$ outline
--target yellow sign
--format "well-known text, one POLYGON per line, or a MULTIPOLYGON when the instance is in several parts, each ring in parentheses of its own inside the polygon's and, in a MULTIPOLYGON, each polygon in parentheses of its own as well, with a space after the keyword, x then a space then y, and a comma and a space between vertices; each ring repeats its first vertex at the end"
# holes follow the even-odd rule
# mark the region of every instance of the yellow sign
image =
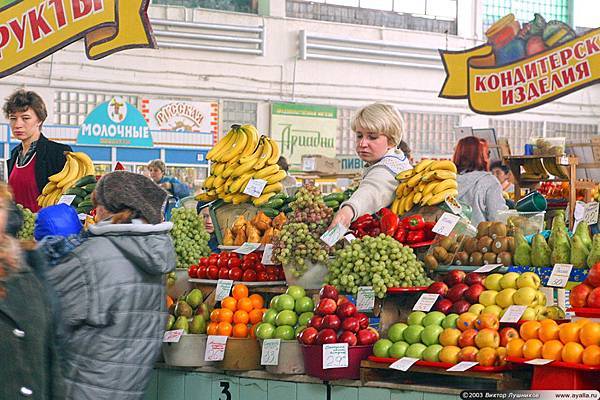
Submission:
POLYGON ((145 47, 152 48, 156 47, 146 12, 149 4, 148 0, 0 0, 0 77, 5 77, 51 54, 77 40, 84 37, 87 57, 95 60, 124 49, 145 47))
MULTIPOLYGON (((490 37, 490 31, 496 34, 498 28, 493 26, 487 33, 490 43, 464 51, 441 51, 441 53, 447 76, 439 96, 445 98, 460 99, 467 98, 471 109, 475 112, 483 114, 504 114, 517 112, 541 105, 598 82, 600 78, 600 28, 590 31, 578 37, 567 31, 564 27, 556 28, 557 24, 543 23, 538 35, 523 35, 523 28, 532 33, 536 27, 525 24, 521 30, 506 27, 506 18, 501 19, 508 31, 500 32, 501 37, 494 42, 494 36, 490 37), (548 26, 553 28, 546 34, 548 26)), ((529 24, 540 23, 536 14, 536 19, 529 24)))

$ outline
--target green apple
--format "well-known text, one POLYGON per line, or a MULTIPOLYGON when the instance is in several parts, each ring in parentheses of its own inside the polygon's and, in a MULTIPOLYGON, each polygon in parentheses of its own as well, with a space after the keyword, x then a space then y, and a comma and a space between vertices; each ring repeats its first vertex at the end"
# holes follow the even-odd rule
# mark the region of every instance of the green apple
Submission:
POLYGON ((389 349, 393 344, 392 340, 386 339, 380 339, 374 344, 373 349, 373 354, 377 357, 385 358, 389 357, 389 349))
POLYGON ((490 313, 495 315, 496 317, 500 317, 499 316, 502 311, 502 308, 497 305, 493 304, 495 305, 486 306, 482 312, 482 314, 486 313, 490 313))
POLYGON ((429 346, 424 350, 422 354, 423 360, 431 362, 439 362, 439 358, 438 356, 441 351, 444 347, 438 344, 434 344, 429 346))
POLYGON ((387 333, 388 337, 388 339, 395 343, 395 342, 402 341, 403 339, 403 334, 404 330, 408 327, 408 325, 404 323, 395 323, 389 328, 387 333))
POLYGON ((295 301, 293 297, 287 294, 281 294, 283 295, 279 295, 275 305, 275 309, 279 312, 279 311, 288 310, 294 310, 295 306, 295 301))
POLYGON ((300 286, 296 285, 291 285, 293 286, 289 286, 285 293, 291 296, 296 300, 306 296, 306 293, 304 288, 300 286))
POLYGON ((298 318, 298 324, 301 325, 308 325, 309 320, 314 316, 314 313, 312 312, 302 312, 298 318))
POLYGON ((506 288, 499 292, 495 300, 496 300, 496 304, 503 308, 506 308, 514 304, 513 297, 517 290, 513 288, 506 288))
POLYGON ((496 303, 496 297, 498 293, 496 290, 486 290, 481 293, 479 297, 479 303, 480 303, 485 306, 489 306, 497 304, 496 303))
POLYGON ((538 289, 540 287, 541 281, 539 277, 536 273, 530 272, 525 272, 519 276, 516 283, 518 288, 522 288, 529 287, 534 289, 538 289))
POLYGON ((314 303, 312 299, 309 297, 305 296, 295 300, 295 307, 294 309, 296 313, 301 314, 301 313, 313 311, 314 307, 314 303))
POLYGON ((295 337, 295 332, 293 327, 288 325, 281 325, 283 326, 279 326, 275 329, 274 336, 275 338, 283 340, 293 340, 295 337))
POLYGON ((500 281, 503 277, 503 275, 502 274, 494 273, 495 274, 491 274, 485 278, 484 283, 483 283, 486 289, 498 291, 502 289, 500 285, 500 281))
POLYGON ((504 275, 500 281, 500 285, 502 289, 513 288, 517 289, 517 279, 519 278, 520 274, 516 272, 510 272, 505 274, 504 275))
POLYGON ((468 310, 468 312, 478 315, 482 312, 485 307, 484 305, 479 303, 474 303, 476 304, 472 304, 468 310))
POLYGON ((266 322, 262 322, 257 326, 256 331, 256 336, 260 339, 264 340, 265 339, 270 339, 274 337, 275 331, 275 327, 273 324, 266 322))
POLYGON ((422 320, 426 317, 426 313, 421 311, 415 311, 410 313, 407 319, 408 326, 409 325, 422 325, 422 320))
POLYGON ((401 358, 405 356, 406 351, 409 347, 410 346, 407 342, 401 341, 395 343, 389 348, 388 353, 389 353, 389 357, 394 358, 401 358))
POLYGON ((275 309, 276 307, 277 301, 279 297, 279 295, 277 295, 272 298, 269 304, 269 308, 271 309, 275 309))
POLYGON ((421 342, 428 346, 439 343, 438 337, 444 329, 438 325, 427 325, 421 333, 421 342))
POLYGON ((537 301, 537 305, 545 306, 547 305, 547 301, 546 294, 540 290, 538 290, 536 295, 537 301))
POLYGON ((421 343, 415 343, 410 345, 406 351, 405 356, 415 358, 422 359, 423 352, 428 347, 421 343))
POLYGON ((535 309, 531 307, 527 307, 527 308, 523 314, 520 319, 523 320, 536 320, 537 318, 536 310, 535 309))
POLYGON ((275 319, 278 313, 274 308, 269 308, 263 315, 262 322, 269 323, 273 325, 275 324, 275 319))
POLYGON ((537 299, 537 290, 532 287, 527 286, 519 288, 514 294, 513 300, 516 305, 524 305, 529 306, 533 304, 537 299))
POLYGON ((410 344, 418 343, 421 341, 421 337, 420 337, 422 332, 425 328, 423 326, 419 325, 410 325, 404 330, 403 335, 404 341, 405 341, 410 344))
MULTIPOLYGON (((454 313, 451 313, 446 316, 442 322, 442 327, 445 328, 456 328, 456 322, 459 317, 459 315, 454 313)), ((483 305, 480 305, 482 309, 483 309, 483 305)))
POLYGON ((422 323, 422 325, 426 327, 430 325, 434 325, 441 326, 442 321, 444 320, 446 316, 444 313, 438 311, 428 312, 427 315, 423 318, 422 323))
POLYGON ((284 326, 286 325, 291 326, 295 326, 297 322, 297 315, 294 311, 290 310, 284 310, 280 312, 276 316, 275 320, 275 324, 278 326, 284 326))

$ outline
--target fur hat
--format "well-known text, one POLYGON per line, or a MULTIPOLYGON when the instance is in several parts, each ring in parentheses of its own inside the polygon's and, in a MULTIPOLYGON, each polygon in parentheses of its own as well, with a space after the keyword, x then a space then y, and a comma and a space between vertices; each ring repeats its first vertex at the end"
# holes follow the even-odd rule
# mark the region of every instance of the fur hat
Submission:
POLYGON ((158 224, 162 222, 168 196, 167 192, 156 184, 149 178, 142 175, 125 171, 116 171, 106 175, 101 178, 96 187, 96 201, 110 212, 115 213, 128 209, 136 211, 151 224, 158 224))

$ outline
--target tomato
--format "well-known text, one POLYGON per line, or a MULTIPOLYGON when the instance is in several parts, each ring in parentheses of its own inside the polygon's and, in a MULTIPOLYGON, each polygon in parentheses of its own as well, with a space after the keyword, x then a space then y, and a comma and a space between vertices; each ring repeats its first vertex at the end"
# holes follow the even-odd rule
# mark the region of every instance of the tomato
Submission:
POLYGON ((254 260, 250 259, 243 259, 241 266, 241 269, 245 271, 248 270, 253 269, 256 262, 254 260))
POLYGON ((268 274, 277 276, 278 274, 278 268, 274 266, 267 266, 266 269, 266 271, 268 274))
POLYGON ((191 278, 196 278, 198 277, 197 273, 198 269, 198 265, 191 265, 188 269, 188 276, 191 278))
POLYGON ((273 274, 269 274, 268 272, 267 276, 268 274, 268 280, 271 281, 276 281, 278 280, 278 276, 277 273, 273 274))
POLYGON ((198 268, 197 273, 197 277, 200 279, 207 279, 207 272, 208 266, 206 265, 200 265, 198 268))
POLYGON ((257 277, 256 271, 249 269, 245 271, 244 272, 242 278, 243 281, 249 282, 256 281, 257 277))
POLYGON ((236 281, 240 281, 242 279, 243 271, 238 267, 234 267, 229 270, 229 279, 236 281))
POLYGON ((254 269, 257 273, 260 272, 266 272, 266 270, 265 266, 261 263, 256 263, 254 269))
POLYGON ((215 265, 209 265, 209 266, 207 270, 207 275, 208 279, 212 279, 214 280, 218 279, 218 275, 219 271, 218 267, 215 265))
POLYGON ((218 278, 221 279, 229 279, 229 269, 225 267, 218 269, 218 278))
POLYGON ((238 257, 232 257, 230 258, 229 258, 227 266, 231 269, 232 268, 238 268, 241 266, 242 262, 238 257))
POLYGON ((261 272, 257 272, 257 280, 261 282, 268 281, 269 279, 269 278, 268 274, 264 271, 259 271, 261 272))

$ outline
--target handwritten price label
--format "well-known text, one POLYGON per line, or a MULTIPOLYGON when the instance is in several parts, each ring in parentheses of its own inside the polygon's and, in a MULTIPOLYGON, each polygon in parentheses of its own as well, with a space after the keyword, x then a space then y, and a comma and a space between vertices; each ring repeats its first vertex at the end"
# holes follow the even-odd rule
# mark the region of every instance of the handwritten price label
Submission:
POLYGON ((509 306, 505 313, 500 320, 500 322, 512 323, 517 322, 518 322, 523 314, 527 308, 527 306, 521 305, 513 305, 509 306))
POLYGON ((233 280, 218 279, 217 283, 215 299, 216 301, 220 301, 226 298, 230 293, 233 284, 233 280))
POLYGON ((525 361, 526 364, 535 365, 546 365, 552 362, 554 360, 539 358, 535 358, 537 359, 533 359, 525 361))
POLYGON ((350 243, 355 240, 357 239, 356 236, 351 233, 349 233, 344 236, 344 237, 348 243, 350 243))
POLYGON ((319 238, 324 242, 330 247, 332 247, 343 237, 347 230, 342 224, 339 223, 330 230, 325 233, 319 238))
POLYGON ((264 265, 273 265, 275 264, 272 259, 273 251, 273 245, 271 244, 266 244, 264 249, 262 258, 261 263, 264 265))
POLYGON ((460 219, 459 215, 455 215, 450 213, 444 213, 436 223, 433 227, 432 232, 445 236, 449 236, 452 231, 460 219))
POLYGON ((468 361, 463 361, 447 369, 447 371, 456 372, 457 372, 465 371, 479 364, 478 362, 468 361))
POLYGON ((370 311, 373 309, 375 301, 375 294, 373 288, 369 286, 362 286, 358 288, 356 304, 357 309, 360 311, 370 311))
POLYGON ((394 362, 395 363, 390 364, 389 368, 398 370, 406 372, 413 365, 419 360, 418 358, 404 357, 403 357, 394 362))
POLYGON ((73 195, 62 195, 58 201, 57 204, 65 204, 70 206, 75 198, 77 196, 73 195))
POLYGON ((261 244, 259 243, 253 243, 245 242, 241 246, 234 250, 234 252, 239 254, 246 255, 251 253, 255 251, 259 248, 261 244))
POLYGON ((425 293, 426 294, 422 294, 418 301, 415 304, 413 308, 414 311, 420 311, 429 312, 437 300, 439 296, 439 294, 435 294, 425 293))
POLYGON ((584 214, 583 219, 588 225, 590 225, 598 223, 599 211, 599 203, 597 202, 589 202, 591 203, 586 203, 584 210, 584 214))
POLYGON ((569 264, 555 264, 548 280, 547 286, 558 287, 563 288, 567 285, 573 265, 569 264))
POLYGON ((495 269, 503 266, 503 264, 489 264, 482 266, 475 270, 473 271, 479 273, 483 273, 490 272, 495 269))
POLYGON ((165 331, 163 337, 163 343, 178 343, 183 335, 184 334, 184 330, 182 329, 178 329, 180 330, 173 330, 165 331))
POLYGON ((274 366, 278 365, 279 354, 280 348, 280 339, 265 339, 262 344, 261 365, 270 365, 274 366))
POLYGON ((207 337, 207 341, 205 353, 205 361, 222 361, 224 358, 227 340, 229 338, 226 336, 210 335, 207 337))
POLYGON ((348 367, 348 343, 337 343, 335 344, 327 344, 323 345, 323 369, 343 368, 348 367))
POLYGON ((258 179, 250 179, 243 192, 243 193, 251 196, 256 198, 261 196, 264 189, 267 183, 267 181, 266 180, 258 179))

